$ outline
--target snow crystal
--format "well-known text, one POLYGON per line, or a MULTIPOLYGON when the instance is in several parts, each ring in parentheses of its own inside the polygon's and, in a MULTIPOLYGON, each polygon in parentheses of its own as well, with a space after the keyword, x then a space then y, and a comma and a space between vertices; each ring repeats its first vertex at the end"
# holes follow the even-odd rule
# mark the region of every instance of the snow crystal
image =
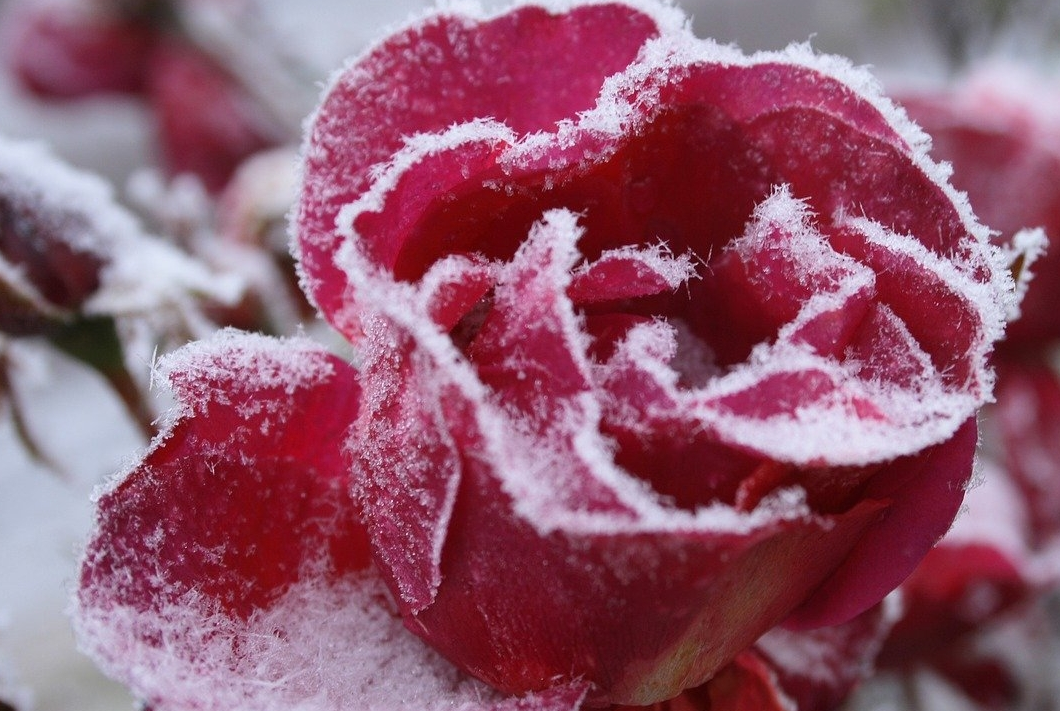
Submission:
POLYGON ((326 583, 310 574, 294 585, 269 608, 257 611, 245 622, 222 615, 192 596, 160 611, 141 611, 129 606, 106 603, 81 608, 76 622, 82 647, 103 662, 104 670, 129 685, 158 711, 176 711, 189 708, 218 711, 386 711, 410 707, 426 711, 487 709, 500 698, 493 690, 463 675, 407 631, 393 609, 384 586, 374 575, 366 574, 326 583))

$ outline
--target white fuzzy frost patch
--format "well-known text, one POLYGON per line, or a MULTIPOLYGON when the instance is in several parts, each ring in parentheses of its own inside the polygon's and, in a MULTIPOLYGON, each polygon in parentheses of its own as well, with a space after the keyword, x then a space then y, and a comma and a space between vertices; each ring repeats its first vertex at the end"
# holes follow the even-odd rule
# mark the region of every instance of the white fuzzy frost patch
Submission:
POLYGON ((464 711, 490 708, 500 697, 488 687, 465 676, 403 628, 401 620, 392 609, 383 584, 371 573, 329 582, 311 577, 292 586, 277 602, 243 621, 210 610, 201 600, 190 599, 155 612, 105 602, 80 610, 76 624, 82 648, 101 661, 104 669, 160 711, 390 711, 401 709, 464 711))

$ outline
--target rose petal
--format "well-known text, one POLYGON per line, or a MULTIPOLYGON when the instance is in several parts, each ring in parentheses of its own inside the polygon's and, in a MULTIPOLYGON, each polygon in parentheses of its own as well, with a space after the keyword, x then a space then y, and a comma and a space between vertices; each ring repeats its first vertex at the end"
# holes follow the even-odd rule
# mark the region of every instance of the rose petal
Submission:
POLYGON ((949 527, 961 504, 971 473, 970 464, 979 438, 975 420, 968 420, 951 440, 912 456, 899 467, 892 468, 890 476, 874 477, 864 495, 871 498, 887 498, 893 502, 879 522, 867 531, 843 565, 787 622, 790 626, 804 628, 840 623, 850 619, 872 605, 906 578, 949 527))
POLYGON ((381 711, 406 707, 476 711, 576 711, 587 687, 582 683, 559 684, 522 699, 508 699, 464 676, 405 632, 369 559, 367 539, 349 494, 349 456, 344 447, 346 432, 356 414, 360 393, 352 368, 306 340, 280 341, 226 332, 210 343, 190 346, 163 362, 180 406, 177 416, 141 462, 101 497, 97 527, 83 562, 74 618, 82 646, 158 711, 352 708, 381 711))
POLYGON ((307 290, 323 311, 347 336, 357 334, 334 315, 342 311, 347 277, 333 265, 333 254, 341 241, 334 235, 335 220, 341 208, 365 192, 371 179, 370 168, 388 160, 406 137, 482 117, 494 117, 521 134, 547 129, 593 106, 604 78, 622 69, 634 58, 644 41, 656 33, 660 14, 651 17, 627 5, 602 3, 574 7, 568 12, 552 14, 539 7, 525 7, 483 22, 456 15, 439 14, 375 47, 358 62, 356 71, 344 74, 332 85, 325 103, 318 111, 309 137, 303 192, 297 213, 299 262, 307 290))

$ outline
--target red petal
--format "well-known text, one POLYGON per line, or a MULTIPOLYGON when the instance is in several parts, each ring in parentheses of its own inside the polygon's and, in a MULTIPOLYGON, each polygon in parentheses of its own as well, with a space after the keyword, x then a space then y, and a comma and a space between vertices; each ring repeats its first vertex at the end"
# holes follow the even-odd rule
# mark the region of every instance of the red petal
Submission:
POLYGON ((867 500, 889 500, 891 504, 879 522, 869 528, 846 561, 788 621, 790 625, 801 628, 837 624, 847 621, 872 606, 910 574, 919 562, 950 526, 964 498, 978 437, 975 419, 965 423, 952 439, 889 467, 869 483, 864 495, 867 500))
POLYGON ((342 452, 343 439, 356 414, 359 391, 352 368, 308 343, 281 344, 249 336, 228 336, 216 344, 188 349, 170 361, 170 379, 183 410, 140 463, 100 500, 98 528, 85 556, 80 597, 84 608, 120 604, 155 610, 191 595, 241 618, 265 606, 301 576, 305 566, 320 560, 338 571, 363 568, 368 564, 364 535, 347 494, 349 465, 342 452))
POLYGON ((571 120, 594 104, 604 79, 632 62, 643 43, 657 32, 653 19, 623 4, 590 4, 552 15, 540 7, 524 7, 482 23, 458 16, 437 15, 376 47, 340 78, 316 116, 309 141, 303 193, 297 215, 301 265, 310 294, 328 318, 342 310, 347 280, 331 259, 342 240, 335 234, 335 221, 340 209, 363 194, 369 185, 371 167, 388 159, 401 145, 405 137, 480 118, 494 117, 521 134, 550 129, 560 120, 571 120))
POLYGON ((638 298, 675 290, 696 274, 687 255, 682 258, 675 258, 666 253, 662 246, 651 249, 627 248, 607 251, 594 261, 579 268, 574 274, 566 293, 573 302, 580 305, 597 302, 638 298))

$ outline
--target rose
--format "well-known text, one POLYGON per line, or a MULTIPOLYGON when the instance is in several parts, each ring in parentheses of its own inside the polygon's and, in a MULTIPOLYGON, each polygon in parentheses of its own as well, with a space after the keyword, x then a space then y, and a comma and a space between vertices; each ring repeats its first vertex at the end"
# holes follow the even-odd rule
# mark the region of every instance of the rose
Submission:
POLYGON ((359 495, 377 562, 410 628, 466 671, 514 694, 548 687, 556 680, 590 680, 589 702, 651 703, 705 681, 764 631, 795 611, 800 624, 840 623, 875 603, 902 579, 950 524, 969 474, 976 433, 971 417, 990 391, 987 355, 1000 332, 1005 276, 981 229, 923 152, 924 140, 858 71, 800 48, 750 57, 691 38, 663 8, 585 3, 556 16, 531 5, 488 20, 441 14, 382 43, 334 81, 311 127, 297 229, 305 285, 328 319, 363 349, 364 406, 353 434, 359 495))
POLYGON ((1000 330, 1006 281, 982 230, 924 155, 921 138, 860 72, 803 48, 752 57, 691 38, 676 12, 655 4, 588 3, 556 11, 528 4, 492 18, 437 13, 379 45, 335 80, 311 128, 296 226, 304 282, 324 314, 360 348, 361 374, 312 344, 227 334, 166 361, 181 409, 142 461, 105 491, 83 565, 76 617, 83 646, 156 708, 430 707, 574 709, 582 705, 659 702, 715 678, 768 677, 749 645, 785 617, 804 625, 846 621, 874 604, 908 572, 948 525, 961 499, 975 443, 974 411, 990 391, 986 358, 1000 330), (488 687, 458 672, 398 627, 403 624, 488 687))

